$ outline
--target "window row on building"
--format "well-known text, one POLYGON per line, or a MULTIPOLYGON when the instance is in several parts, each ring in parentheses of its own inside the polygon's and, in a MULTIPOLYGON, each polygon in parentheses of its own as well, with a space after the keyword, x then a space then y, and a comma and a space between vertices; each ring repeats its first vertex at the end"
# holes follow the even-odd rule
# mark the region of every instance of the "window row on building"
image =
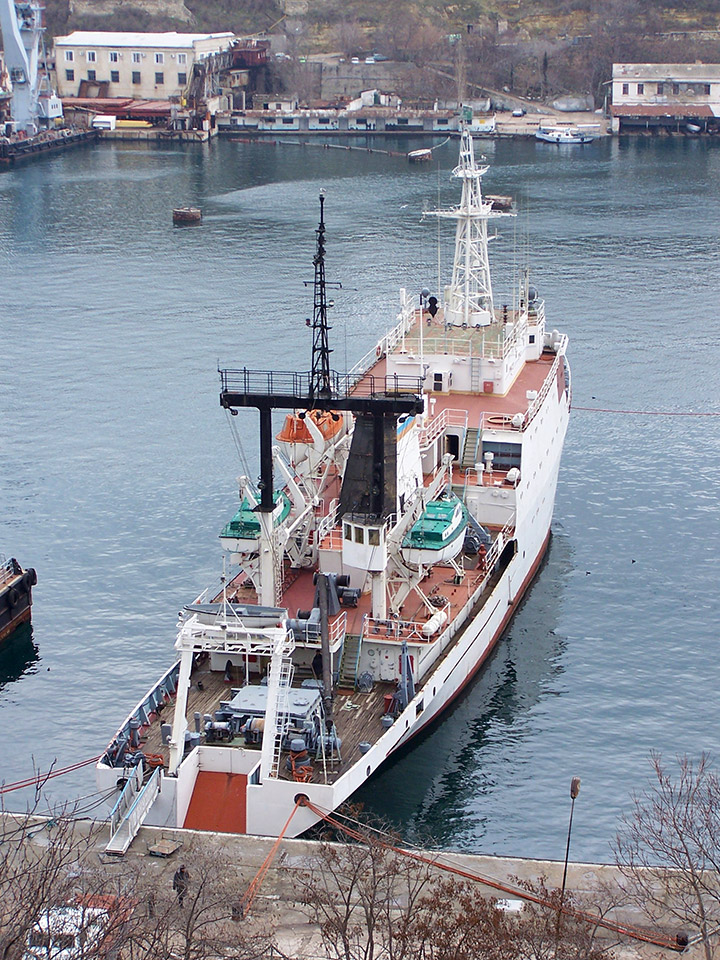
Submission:
MULTIPOLYGON (((646 86, 648 94, 665 95, 671 93, 676 96, 680 94, 690 94, 710 96, 711 92, 711 84, 707 83, 673 83, 659 82, 655 84, 639 82, 635 85, 637 95, 642 95, 646 94, 646 86)), ((622 83, 622 95, 630 95, 630 83, 622 83)))
MULTIPOLYGON (((131 84, 140 86, 143 82, 142 71, 131 71, 131 84)), ((158 86, 165 84, 165 72, 155 72, 154 77, 154 83, 158 86)), ((177 77, 177 86, 184 87, 187 83, 187 72, 178 72, 177 77)), ((115 70, 110 70, 110 82, 115 84, 120 83, 120 72, 115 70)), ((75 82, 75 69, 65 69, 65 78, 67 82, 75 82)), ((89 81, 97 81, 97 71, 89 68, 86 79, 89 81)))
MULTIPOLYGON (((117 51, 107 51, 108 63, 113 64, 119 63, 124 56, 123 52, 117 51)), ((64 54, 65 62, 74 62, 76 52, 79 58, 82 56, 83 52, 70 49, 65 49, 64 54)), ((133 64, 140 64, 146 58, 147 54, 137 51, 131 51, 130 56, 133 64)), ((179 67, 187 64, 187 53, 170 54, 171 59, 176 60, 179 67)), ((97 51, 93 50, 86 50, 84 53, 85 58, 88 63, 98 63, 97 51)), ((163 65, 166 61, 166 54, 163 52, 154 52, 153 56, 155 65, 163 65)))

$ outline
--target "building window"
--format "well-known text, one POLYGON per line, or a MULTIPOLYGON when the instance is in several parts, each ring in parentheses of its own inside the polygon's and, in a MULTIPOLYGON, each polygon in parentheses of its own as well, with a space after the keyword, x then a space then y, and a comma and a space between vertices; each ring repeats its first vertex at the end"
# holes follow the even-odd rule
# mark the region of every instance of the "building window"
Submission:
POLYGON ((680 91, 680 89, 679 84, 673 84, 672 89, 673 96, 674 95, 678 95, 680 91))
POLYGON ((142 58, 142 54, 139 52, 133 52, 132 55, 132 63, 137 64, 141 63, 142 58))
POLYGON ((711 91, 711 85, 709 84, 704 84, 703 87, 703 93, 708 96, 710 95, 711 91))
POLYGON ((72 62, 74 59, 74 52, 71 50, 66 50, 64 54, 64 59, 68 62, 72 62))
POLYGON ((88 81, 96 81, 96 71, 93 69, 89 69, 87 73, 87 77, 88 81))
POLYGON ((644 94, 644 83, 638 83, 637 86, 637 91, 638 95, 644 94))
POLYGON ((117 51, 110 51, 108 55, 109 57, 109 62, 112 63, 117 63, 119 60, 119 55, 117 51))
POLYGON ((86 56, 87 62, 96 62, 96 52, 91 50, 86 51, 86 56))
POLYGON ((72 69, 66 69, 65 74, 66 80, 69 82, 74 82, 74 70, 72 69))
POLYGON ((319 118, 319 124, 329 124, 330 120, 330 118, 319 118))
POLYGON ((449 120, 445 118, 441 118, 437 120, 437 124, 440 125, 447 125, 449 120))
POLYGON ((293 118, 283 118, 282 123, 288 125, 293 124, 294 122, 293 118))
POLYGON ((407 125, 409 122, 407 118, 398 118, 398 125, 407 125))
POLYGON ((141 84, 141 75, 140 71, 132 71, 132 84, 137 85, 141 84))
POLYGON ((120 83, 120 76, 119 71, 113 70, 110 74, 110 81, 113 83, 120 83))
POLYGON ((663 95, 664 93, 664 84, 662 83, 658 83, 657 86, 657 94, 659 95, 663 95))
POLYGON ((155 64, 160 65, 164 64, 164 53, 160 52, 155 52, 154 58, 155 64))
POLYGON ((163 85, 164 83, 164 73, 162 72, 156 72, 155 75, 155 84, 158 85, 163 85))
POLYGON ((622 94, 624 95, 628 95, 629 93, 629 84, 627 83, 623 83, 622 86, 622 94))
POLYGON ((187 54, 185 53, 178 53, 177 56, 177 61, 178 65, 185 65, 187 62, 187 54))
POLYGON ((182 73, 178 73, 178 86, 182 86, 186 85, 187 81, 187 74, 184 72, 180 72, 182 73))

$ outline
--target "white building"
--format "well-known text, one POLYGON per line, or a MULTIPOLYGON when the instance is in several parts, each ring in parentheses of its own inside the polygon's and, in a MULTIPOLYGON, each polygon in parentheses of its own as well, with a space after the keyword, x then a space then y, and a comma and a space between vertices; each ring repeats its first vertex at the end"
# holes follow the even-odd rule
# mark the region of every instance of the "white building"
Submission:
POLYGON ((165 100, 182 95, 191 77, 193 64, 204 57, 228 49, 235 37, 231 32, 217 34, 141 33, 75 31, 69 35, 54 40, 58 94, 65 98, 78 95, 82 81, 101 85, 99 96, 165 100))
POLYGON ((624 127, 654 127, 663 126, 675 129, 691 124, 702 129, 715 128, 720 117, 720 65, 699 63, 687 64, 651 64, 615 63, 613 67, 611 114, 613 118, 613 131, 617 132, 624 127))

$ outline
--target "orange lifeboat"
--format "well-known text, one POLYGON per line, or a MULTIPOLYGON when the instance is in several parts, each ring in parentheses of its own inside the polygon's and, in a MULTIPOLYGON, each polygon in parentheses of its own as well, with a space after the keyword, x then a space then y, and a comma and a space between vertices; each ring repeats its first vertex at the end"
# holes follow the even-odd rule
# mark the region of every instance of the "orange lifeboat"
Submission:
POLYGON ((329 411, 310 410, 301 417, 299 414, 287 415, 282 430, 277 434, 276 440, 287 443, 300 443, 313 444, 314 440, 306 423, 306 419, 310 416, 326 441, 335 437, 343 427, 343 420, 342 415, 329 411))

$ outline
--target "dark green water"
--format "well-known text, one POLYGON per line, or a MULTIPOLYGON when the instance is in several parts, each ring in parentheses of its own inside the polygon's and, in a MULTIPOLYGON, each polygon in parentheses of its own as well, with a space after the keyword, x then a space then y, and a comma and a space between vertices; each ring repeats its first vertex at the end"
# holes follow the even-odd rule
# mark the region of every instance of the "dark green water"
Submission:
MULTIPOLYGON (((0 661, 0 777, 13 781, 57 759, 60 766, 99 752, 132 706, 171 659, 177 610, 220 573, 219 530, 236 505, 235 477, 244 470, 218 402, 217 364, 306 368, 311 348, 306 326, 319 190, 327 189, 328 277, 344 282, 333 312, 334 366, 351 366, 396 318, 398 288, 437 287, 437 226, 419 213, 456 197, 448 175, 456 160, 456 144, 437 150, 438 167, 412 168, 401 160, 351 151, 222 142, 187 150, 104 144, 0 173, 0 550, 38 568, 33 640, 0 661), (204 208, 202 227, 173 229, 170 210, 190 203, 204 208)), ((443 846, 530 856, 563 856, 571 776, 584 781, 575 810, 573 856, 607 859, 617 816, 648 774, 647 753, 719 752, 718 572, 720 447, 718 418, 588 413, 579 407, 720 413, 720 350, 718 334, 720 153, 714 142, 622 140, 577 149, 532 143, 487 142, 487 191, 517 195, 521 211, 493 244, 497 302, 503 302, 511 274, 529 258, 552 324, 569 334, 575 403, 558 490, 552 546, 546 564, 487 670, 443 723, 362 789, 361 800, 414 836, 432 836, 443 846)), ((82 772, 52 782, 50 797, 64 799, 92 793, 92 774, 82 772)), ((246 456, 256 464, 255 414, 238 417, 246 456)), ((452 240, 445 236, 440 244, 446 278, 452 240)), ((393 150, 417 144, 378 143, 393 150)))

